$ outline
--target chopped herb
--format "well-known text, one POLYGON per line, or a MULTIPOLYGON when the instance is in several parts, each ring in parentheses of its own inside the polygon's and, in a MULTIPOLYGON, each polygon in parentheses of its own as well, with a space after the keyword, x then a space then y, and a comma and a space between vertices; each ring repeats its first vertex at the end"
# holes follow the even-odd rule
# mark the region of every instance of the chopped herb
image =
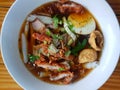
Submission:
POLYGON ((87 39, 84 39, 81 44, 79 41, 76 46, 74 46, 76 47, 72 49, 71 52, 73 55, 77 55, 79 51, 83 49, 83 47, 84 49, 87 43, 87 39))
POLYGON ((51 36, 51 33, 49 29, 46 30, 46 35, 51 36))
POLYGON ((61 26, 63 24, 62 20, 60 20, 59 23, 61 26))
POLYGON ((58 71, 60 72, 66 70, 63 68, 59 68, 58 71))
POLYGON ((58 15, 55 15, 53 18, 54 27, 57 28, 58 28, 58 24, 61 24, 61 21, 58 15))
POLYGON ((82 49, 86 46, 87 42, 87 39, 84 39, 82 43, 82 49))
POLYGON ((62 39, 62 37, 61 36, 57 34, 53 34, 52 37, 54 39, 62 39))
POLYGON ((68 57, 71 53, 70 49, 69 51, 65 52, 65 56, 67 56, 68 57))
POLYGON ((74 33, 75 33, 73 24, 69 21, 67 21, 69 29, 74 33))
POLYGON ((60 28, 61 32, 65 32, 65 28, 61 28, 61 30, 60 28))
POLYGON ((72 41, 74 40, 70 39, 67 44, 69 46, 74 42, 72 41))
POLYGON ((46 35, 51 36, 52 36, 53 39, 61 39, 63 38, 59 35, 57 34, 53 34, 49 29, 46 31, 46 35))
POLYGON ((64 23, 63 27, 64 25, 65 30, 71 38, 75 41, 77 38, 75 34, 69 29, 69 26, 67 22, 66 17, 63 17, 63 25, 64 23))
POLYGON ((32 61, 32 63, 40 58, 39 56, 31 55, 29 53, 28 57, 30 61, 31 63, 32 61))

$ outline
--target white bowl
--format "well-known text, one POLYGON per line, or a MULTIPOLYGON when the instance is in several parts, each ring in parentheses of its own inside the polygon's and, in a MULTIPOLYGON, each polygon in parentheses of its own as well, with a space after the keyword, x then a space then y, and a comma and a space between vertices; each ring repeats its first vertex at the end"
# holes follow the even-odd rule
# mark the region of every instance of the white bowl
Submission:
POLYGON ((4 62, 9 72, 16 82, 22 87, 27 90, 73 90, 95 90, 102 86, 105 82, 110 76, 115 68, 116 64, 117 64, 120 52, 119 42, 120 36, 120 31, 118 22, 112 10, 105 0, 74 0, 75 2, 80 3, 90 11, 94 16, 98 22, 101 28, 104 35, 104 40, 105 38, 104 45, 104 49, 101 57, 100 64, 97 68, 93 70, 90 74, 83 79, 75 83, 68 85, 61 85, 63 86, 49 84, 42 81, 34 77, 26 68, 21 60, 18 48, 18 38, 21 26, 27 15, 33 10, 44 3, 45 3, 52 0, 17 0, 13 5, 7 14, 3 23, 3 25, 1 35, 1 48, 2 56, 4 60, 4 62))

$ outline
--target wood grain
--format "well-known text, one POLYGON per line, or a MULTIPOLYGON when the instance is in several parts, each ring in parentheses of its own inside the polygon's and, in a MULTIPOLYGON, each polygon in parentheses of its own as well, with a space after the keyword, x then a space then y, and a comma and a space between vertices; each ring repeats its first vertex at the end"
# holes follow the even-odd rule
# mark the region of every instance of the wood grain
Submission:
MULTIPOLYGON (((0 90, 23 90, 12 78, 8 72, 3 62, 3 60, 1 56, 1 52, 0 55, 0 90)), ((117 66, 112 75, 107 81, 99 90, 120 90, 120 58, 117 66)), ((5 16, 10 7, 14 2, 16 0, 0 0, 0 28, 1 30, 2 23, 5 16)), ((110 5, 114 11, 117 17, 119 22, 120 22, 120 0, 107 0, 107 1, 110 5)))
POLYGON ((13 4, 15 0, 0 0, 0 7, 4 7, 8 8, 13 4))
POLYGON ((0 30, 1 28, 4 17, 6 14, 9 8, 6 8, 2 7, 4 8, 0 7, 0 30))
POLYGON ((120 0, 107 0, 107 1, 111 6, 117 17, 120 24, 120 0))

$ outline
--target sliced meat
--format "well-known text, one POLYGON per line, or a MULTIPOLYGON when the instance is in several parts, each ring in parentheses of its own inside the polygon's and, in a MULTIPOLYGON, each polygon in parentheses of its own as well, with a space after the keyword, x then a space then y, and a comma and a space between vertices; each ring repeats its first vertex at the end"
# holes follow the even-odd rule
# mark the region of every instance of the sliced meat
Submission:
POLYGON ((36 20, 32 22, 32 26, 34 30, 39 32, 42 33, 43 33, 44 30, 45 32, 45 25, 38 19, 34 19, 36 20))
POLYGON ((48 45, 43 43, 42 44, 36 45, 33 46, 33 54, 39 56, 41 55, 39 54, 42 54, 46 56, 47 56, 48 52, 48 45))
POLYGON ((56 57, 60 59, 71 60, 75 59, 74 58, 74 56, 73 55, 65 56, 65 51, 61 49, 60 51, 59 49, 59 53, 55 54, 54 53, 54 57, 56 57))
POLYGON ((82 6, 79 4, 74 3, 72 2, 64 3, 65 2, 62 0, 60 1, 63 2, 63 3, 58 3, 60 2, 56 3, 56 6, 60 12, 60 13, 64 14, 77 13, 82 13, 84 11, 82 6))
POLYGON ((53 24, 53 22, 52 18, 48 16, 38 15, 37 18, 43 22, 45 24, 53 24))
POLYGON ((34 22, 36 19, 41 21, 41 23, 48 24, 52 24, 53 22, 52 18, 50 16, 46 15, 42 14, 44 15, 36 15, 32 14, 28 16, 27 19, 28 22, 34 22))
POLYGON ((49 77, 50 72, 45 71, 47 72, 42 72, 42 71, 38 73, 40 77, 40 78, 49 77))
POLYGON ((73 76, 74 76, 72 72, 68 71, 64 72, 62 72, 55 74, 51 74, 50 77, 51 82, 52 81, 56 81, 62 79, 63 79, 62 83, 63 81, 63 84, 69 84, 73 78, 73 76))
POLYGON ((71 61, 75 58, 73 55, 65 56, 60 56, 60 54, 55 54, 53 57, 52 55, 48 58, 50 58, 50 62, 58 61, 62 59, 66 60, 71 61))
POLYGON ((51 63, 53 61, 64 59, 67 60, 71 60, 71 61, 76 57, 72 55, 66 56, 65 57, 65 53, 60 50, 59 51, 59 52, 55 54, 50 56, 51 63))
POLYGON ((70 69, 70 66, 68 64, 62 63, 59 64, 54 62, 52 63, 45 62, 45 61, 38 60, 34 62, 36 63, 35 64, 39 67, 43 68, 47 70, 54 71, 60 71, 58 70, 62 69, 62 71, 66 71, 70 69))
POLYGON ((70 66, 68 62, 66 61, 62 62, 61 63, 61 64, 68 68, 69 70, 70 68, 70 66))
POLYGON ((64 3, 68 2, 70 0, 58 0, 58 2, 63 4, 64 3))
POLYGON ((50 24, 46 25, 47 28, 52 29, 54 29, 52 30, 56 29, 54 26, 53 22, 52 24, 50 24))
POLYGON ((48 36, 44 34, 33 33, 32 37, 35 39, 36 39, 42 42, 47 41, 45 42, 50 43, 52 40, 53 39, 48 36))
POLYGON ((63 59, 67 60, 71 60, 71 61, 76 57, 72 55, 68 55, 70 56, 64 56, 63 59))

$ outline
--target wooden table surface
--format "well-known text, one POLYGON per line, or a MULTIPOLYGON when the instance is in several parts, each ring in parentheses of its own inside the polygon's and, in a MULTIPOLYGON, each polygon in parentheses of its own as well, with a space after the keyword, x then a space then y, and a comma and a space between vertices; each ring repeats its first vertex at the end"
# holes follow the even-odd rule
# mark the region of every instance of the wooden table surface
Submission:
MULTIPOLYGON (((6 69, 4 64, 3 61, 2 57, 1 56, 1 52, 0 54, 0 90, 23 90, 11 77, 6 69)), ((116 68, 113 73, 111 77, 107 81, 99 90, 120 90, 120 58, 116 68)), ((1 29, 2 23, 5 16, 10 7, 13 3, 15 0, 0 0, 0 31, 1 29)), ((120 24, 120 0, 108 0, 106 1, 110 4, 114 11, 119 21, 120 24)))

